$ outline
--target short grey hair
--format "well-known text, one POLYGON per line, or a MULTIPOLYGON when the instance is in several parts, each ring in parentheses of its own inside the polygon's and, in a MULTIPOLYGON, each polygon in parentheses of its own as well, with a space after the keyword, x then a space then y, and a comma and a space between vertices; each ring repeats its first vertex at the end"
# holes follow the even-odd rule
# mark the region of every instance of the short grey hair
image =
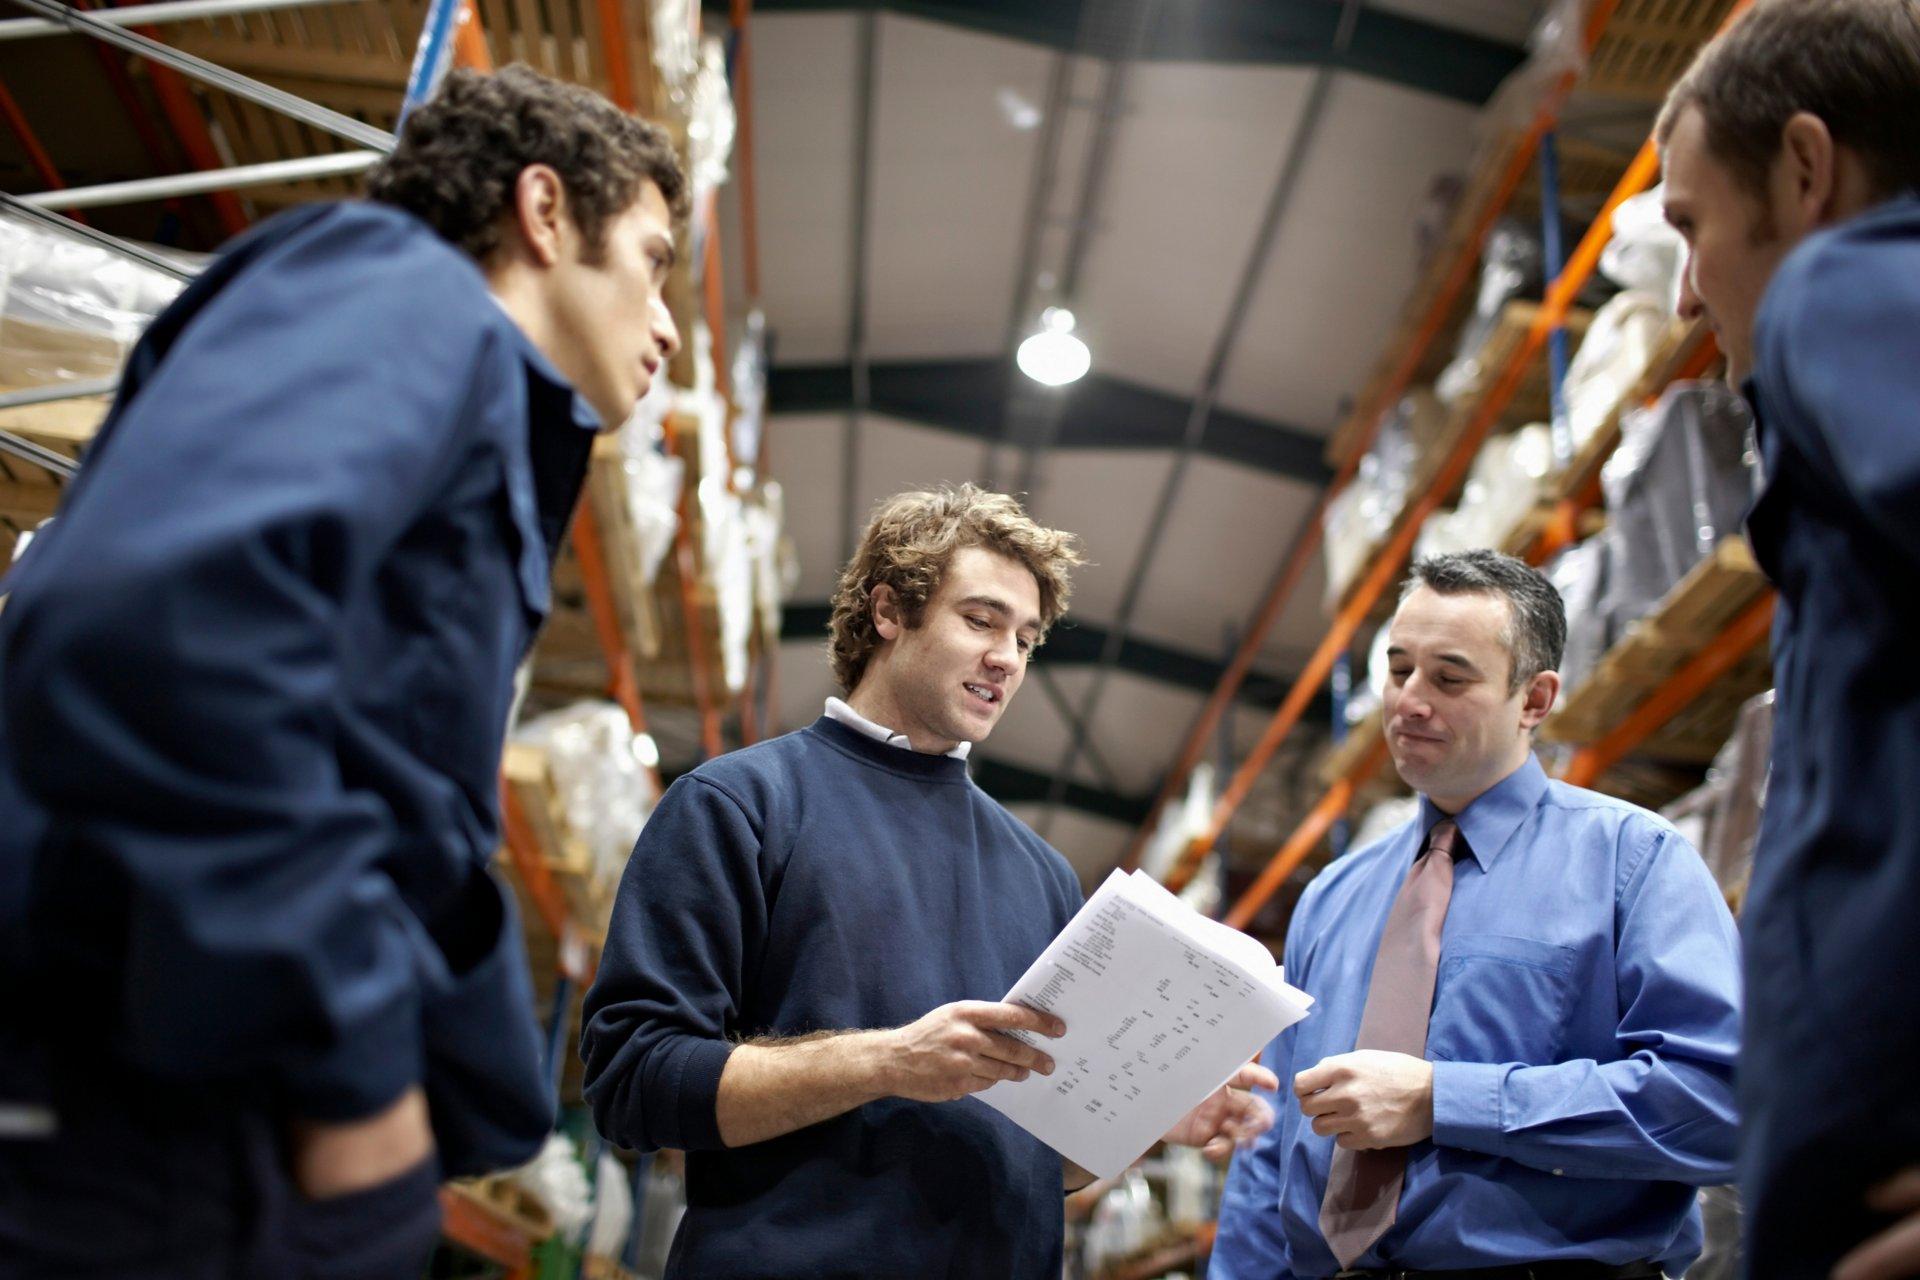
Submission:
POLYGON ((1400 598, 1401 604, 1422 585, 1441 595, 1496 594, 1506 598, 1510 613, 1501 638, 1511 662, 1510 696, 1543 671, 1557 670, 1564 651, 1567 628, 1564 601, 1547 577, 1521 559, 1490 550, 1480 549, 1425 557, 1414 564, 1400 598))

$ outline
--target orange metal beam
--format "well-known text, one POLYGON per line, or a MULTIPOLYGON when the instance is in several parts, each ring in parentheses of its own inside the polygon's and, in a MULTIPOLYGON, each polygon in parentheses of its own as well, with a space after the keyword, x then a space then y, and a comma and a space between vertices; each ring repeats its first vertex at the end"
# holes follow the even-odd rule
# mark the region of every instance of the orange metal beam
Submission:
POLYGON ((624 111, 633 112, 636 108, 633 77, 628 57, 628 47, 624 22, 620 9, 621 0, 598 0, 597 9, 607 68, 610 99, 624 111))
MULTIPOLYGON (((204 115, 186 80, 167 67, 146 63, 144 68, 153 85, 163 111, 193 166, 201 170, 214 170, 228 166, 214 144, 204 115)), ((224 232, 230 236, 245 230, 250 222, 239 200, 231 191, 215 191, 206 194, 224 232)), ((133 27, 138 34, 155 39, 161 38, 155 27, 133 27)), ((128 7, 128 0, 112 0, 116 7, 128 7)))
POLYGON ((457 65, 479 72, 491 72, 494 68, 491 53, 472 0, 466 0, 456 20, 454 53, 457 65))
POLYGON ((759 303, 760 285, 757 226, 757 192, 755 177, 752 120, 752 71, 750 34, 751 0, 731 0, 730 17, 735 33, 733 92, 736 114, 734 166, 739 188, 745 294, 750 309, 759 303))
POLYGON ((1657 731, 1749 653, 1768 635, 1775 609, 1775 596, 1769 591, 1739 616, 1726 630, 1671 676, 1612 731, 1573 756, 1562 778, 1576 786, 1589 786, 1628 753, 1657 731))
MULTIPOLYGON (((50 190, 64 190, 67 186, 4 81, 0 81, 0 114, 26 153, 30 163, 43 185, 50 190)), ((87 219, 82 211, 74 211, 72 215, 76 221, 86 223, 87 219)))
POLYGON ((1378 770, 1386 755, 1386 742, 1383 736, 1348 776, 1337 780, 1226 915, 1225 922, 1233 928, 1244 929, 1285 881, 1319 844, 1333 823, 1345 815, 1351 805, 1359 780, 1378 770))
POLYGON ((537 840, 515 793, 503 780, 499 790, 504 842, 524 886, 542 920, 557 938, 563 937, 567 916, 566 906, 560 889, 540 852, 537 840))

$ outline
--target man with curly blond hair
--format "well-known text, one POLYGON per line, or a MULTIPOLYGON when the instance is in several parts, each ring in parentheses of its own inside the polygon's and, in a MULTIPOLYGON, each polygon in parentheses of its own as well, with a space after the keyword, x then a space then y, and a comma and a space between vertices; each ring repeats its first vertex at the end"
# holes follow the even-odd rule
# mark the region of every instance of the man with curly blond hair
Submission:
MULTIPOLYGON (((597 979, 585 1002, 586 1091, 602 1134, 629 1147, 688 1151, 688 1206, 667 1269, 672 1277, 904 1277, 1057 1280, 1062 1264, 1062 1189, 1088 1177, 971 1094, 1054 1066, 1049 1057, 998 1031, 1061 1034, 1057 1018, 999 1000, 1079 907, 1082 894, 1065 860, 969 780, 966 757, 1004 715, 1046 633, 1065 611, 1078 554, 1073 536, 1035 524, 1013 499, 966 485, 897 496, 879 504, 835 593, 830 658, 845 695, 806 729, 708 763, 675 783, 649 821, 624 876, 597 979)), ((1234 1087, 1205 1102, 1168 1136, 1222 1156, 1269 1121, 1265 1106, 1234 1087)), ((1236 1085, 1273 1080, 1254 1067, 1236 1085)))
POLYGON ((582 484, 595 430, 621 425, 679 342, 660 295, 687 189, 667 135, 584 90, 515 66, 490 77, 459 72, 413 116, 361 202, 307 205, 261 225, 228 246, 152 325, 132 354, 116 401, 58 517, 8 577, 0 659, 0 1274, 18 1277, 417 1277, 438 1234, 438 1180, 525 1161, 550 1131, 553 1108, 512 901, 487 869, 499 835, 495 779, 515 669, 548 607, 550 564, 582 484))

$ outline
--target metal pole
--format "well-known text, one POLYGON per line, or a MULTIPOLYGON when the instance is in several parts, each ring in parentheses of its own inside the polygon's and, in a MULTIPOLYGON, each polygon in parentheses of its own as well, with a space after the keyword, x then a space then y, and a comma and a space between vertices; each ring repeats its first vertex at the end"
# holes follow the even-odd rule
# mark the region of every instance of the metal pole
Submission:
POLYGON ((572 991, 572 979, 563 970, 556 977, 548 1030, 547 1065, 552 1090, 557 1100, 565 1072, 567 1035, 570 1028, 570 1006, 572 991))
POLYGON ((852 184, 851 263, 848 340, 852 393, 842 460, 843 511, 841 564, 853 558, 857 533, 856 497, 864 417, 871 403, 870 362, 867 349, 866 320, 868 285, 869 225, 872 179, 872 152, 878 40, 878 10, 871 7, 861 16, 858 39, 859 76, 856 86, 856 134, 852 184))
POLYGON ((32 204, 17 196, 0 192, 0 207, 46 228, 68 235, 129 258, 146 266, 183 282, 192 281, 196 272, 139 244, 121 239, 32 204))
MULTIPOLYGON (((1217 338, 1172 466, 1160 492, 1139 553, 1132 565, 1116 619, 1106 637, 1091 685, 1081 703, 1080 725, 1088 724, 1117 659, 1161 537, 1207 423, 1230 356, 1284 215, 1302 172, 1340 62, 1350 46, 1363 0, 1345 0, 1329 60, 1316 70, 1314 82, 1254 238, 1248 259, 1217 338)), ((1084 732, 1074 732, 1054 771, 1039 833, 1046 836, 1084 742, 1084 732)))
POLYGON ((110 23, 55 0, 11 0, 15 4, 28 9, 73 31, 90 35, 197 80, 300 121, 345 140, 384 153, 392 151, 396 141, 392 135, 347 116, 110 23))
MULTIPOLYGON (((1544 278, 1549 280, 1557 279, 1564 265, 1561 207, 1561 196, 1556 133, 1548 130, 1542 137, 1538 153, 1541 177, 1541 205, 1544 278)), ((1564 325, 1556 323, 1548 336, 1552 450, 1556 468, 1564 468, 1573 460, 1574 448, 1563 392, 1568 362, 1568 342, 1564 325)))
MULTIPOLYGON (((1352 660, 1350 651, 1343 651, 1334 664, 1331 679, 1332 705, 1331 742, 1337 747, 1348 735, 1347 713, 1352 681, 1352 660)), ((1330 843, 1333 856, 1338 857, 1344 852, 1350 837, 1350 825, 1344 813, 1331 827, 1330 843)))
POLYGON ((410 70, 398 119, 401 127, 411 112, 430 98, 444 71, 451 51, 452 37, 465 0, 431 0, 410 70))
POLYGON ((0 428, 0 453, 4 453, 39 466, 65 479, 69 479, 78 472, 78 466, 74 461, 8 431, 0 428))
POLYGON ((116 378, 79 380, 4 392, 0 392, 0 410, 16 408, 73 399, 112 394, 120 384, 116 378))
POLYGON ((40 208, 77 209, 125 204, 219 190, 235 190, 284 182, 316 180, 364 173, 385 158, 378 152, 359 150, 320 156, 74 188, 46 191, 19 197, 23 202, 40 208))
MULTIPOLYGON (((89 11, 100 21, 114 26, 153 25, 218 18, 256 12, 329 4, 364 3, 366 0, 162 0, 128 9, 89 11)), ((72 29, 68 23, 37 18, 0 20, 0 42, 43 37, 70 33, 72 29)))

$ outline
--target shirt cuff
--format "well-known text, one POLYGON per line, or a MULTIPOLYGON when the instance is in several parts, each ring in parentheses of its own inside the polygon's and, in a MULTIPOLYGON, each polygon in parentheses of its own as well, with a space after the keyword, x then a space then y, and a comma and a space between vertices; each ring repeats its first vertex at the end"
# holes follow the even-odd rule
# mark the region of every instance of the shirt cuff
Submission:
POLYGON ((1437 1061, 1432 1064, 1433 1142, 1437 1145, 1452 1147, 1501 1156, 1504 1137, 1501 1092, 1507 1070, 1506 1065, 1437 1061))
POLYGON ((723 1149, 724 1145, 718 1128, 717 1103, 719 1080, 734 1046, 728 1041, 687 1036, 673 1046, 671 1058, 663 1066, 662 1077, 667 1084, 658 1146, 690 1151, 723 1149))

